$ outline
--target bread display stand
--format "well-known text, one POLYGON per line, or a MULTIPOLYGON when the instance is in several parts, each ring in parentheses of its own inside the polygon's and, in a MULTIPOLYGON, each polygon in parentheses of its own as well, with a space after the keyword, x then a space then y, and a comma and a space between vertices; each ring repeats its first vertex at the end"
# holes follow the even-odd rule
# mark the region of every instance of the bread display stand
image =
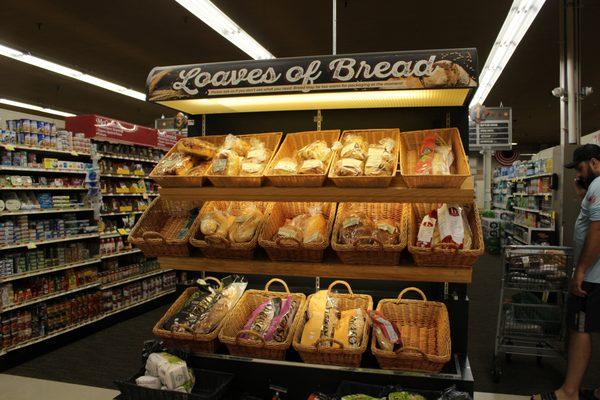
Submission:
MULTIPOLYGON (((468 105, 477 82, 474 76, 471 88, 439 85, 426 88, 423 95, 391 100, 385 105, 353 104, 355 94, 364 93, 353 85, 358 82, 341 82, 350 92, 342 105, 320 108, 320 104, 308 105, 298 111, 294 108, 271 108, 244 95, 245 89, 261 100, 277 96, 266 87, 217 88, 225 98, 228 91, 248 102, 229 108, 215 103, 215 111, 207 111, 208 129, 242 133, 251 130, 284 131, 281 145, 264 173, 265 178, 260 187, 219 187, 209 184, 199 187, 160 187, 161 198, 200 201, 259 201, 279 203, 288 202, 310 202, 333 203, 363 202, 382 204, 407 203, 405 209, 416 203, 443 203, 472 204, 475 197, 473 178, 468 168, 468 105), (270 170, 282 157, 289 157, 316 138, 328 136, 331 142, 340 140, 340 131, 355 130, 373 131, 382 127, 398 129, 398 163, 394 175, 367 184, 361 180, 329 175, 336 154, 331 158, 324 175, 276 175, 270 170), (451 138, 455 162, 449 176, 413 176, 403 150, 417 151, 420 137, 414 130, 441 130, 451 138), (449 104, 462 93, 468 94, 453 104, 449 104), (271 111, 252 115, 251 111, 271 111), (297 137, 288 133, 302 131, 297 137), (243 110, 235 107, 255 108, 243 110)), ((346 380, 377 385, 440 391, 451 386, 472 394, 474 386, 468 355, 469 299, 466 292, 472 280, 473 267, 468 265, 417 265, 405 248, 398 261, 392 255, 393 265, 375 265, 367 257, 352 264, 343 264, 330 246, 313 260, 291 259, 270 260, 263 248, 257 249, 253 259, 226 259, 205 257, 195 248, 189 257, 170 256, 158 257, 162 267, 217 275, 243 274, 254 288, 262 288, 272 277, 284 277, 290 286, 290 292, 310 295, 339 279, 348 280, 355 294, 371 296, 375 305, 383 298, 393 299, 406 287, 417 287, 425 292, 429 301, 445 304, 448 315, 451 349, 448 360, 441 368, 408 372, 381 368, 371 351, 369 342, 358 363, 354 360, 345 364, 305 362, 293 347, 286 349, 284 358, 268 359, 253 353, 261 344, 244 354, 235 350, 231 353, 224 348, 214 353, 194 357, 194 363, 208 369, 235 373, 237 386, 243 388, 267 388, 272 384, 286 387, 289 398, 306 398, 314 390, 334 393, 338 382, 346 380)), ((157 93, 149 93, 148 98, 181 110, 187 103, 190 110, 199 110, 194 106, 216 100, 202 93, 193 98, 181 92, 166 100, 157 93)), ((371 92, 386 91, 386 85, 401 90, 408 80, 391 78, 371 92)), ((330 82, 327 67, 330 61, 321 59, 320 81, 337 88, 340 82, 330 82)), ((284 72, 289 68, 278 62, 298 63, 294 60, 261 60, 265 67, 273 63, 284 72)), ((162 89, 185 67, 171 67, 162 89)), ((451 82, 464 81, 462 68, 444 70, 456 75, 451 82)), ((233 329, 226 340, 231 347, 236 346, 233 329)), ((423 86, 428 79, 414 78, 410 83, 423 86)), ((290 95, 278 83, 271 84, 285 96, 290 95)), ((363 81, 359 83, 374 88, 381 82, 363 81)), ((398 216, 410 226, 409 212, 398 216)), ((199 122, 202 112, 196 111, 192 118, 199 122)), ((411 242, 406 229, 406 247, 411 242)), ((253 61, 237 64, 250 66, 253 61)), ((196 122, 196 136, 201 133, 196 122)), ((232 63, 215 66, 226 68, 232 63)), ((470 58, 473 62, 476 71, 476 58, 470 58)), ((303 96, 300 90, 292 95, 303 96)))

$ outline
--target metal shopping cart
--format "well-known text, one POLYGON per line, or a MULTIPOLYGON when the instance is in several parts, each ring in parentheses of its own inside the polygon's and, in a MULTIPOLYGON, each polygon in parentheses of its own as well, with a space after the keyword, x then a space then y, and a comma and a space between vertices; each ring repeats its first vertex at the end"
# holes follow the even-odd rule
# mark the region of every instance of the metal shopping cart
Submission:
POLYGON ((506 246, 503 250, 502 258, 503 274, 492 373, 495 382, 499 381, 502 374, 504 361, 510 361, 513 354, 536 356, 539 364, 543 357, 560 357, 565 355, 566 327, 565 322, 566 298, 572 265, 572 247, 532 246, 506 246))

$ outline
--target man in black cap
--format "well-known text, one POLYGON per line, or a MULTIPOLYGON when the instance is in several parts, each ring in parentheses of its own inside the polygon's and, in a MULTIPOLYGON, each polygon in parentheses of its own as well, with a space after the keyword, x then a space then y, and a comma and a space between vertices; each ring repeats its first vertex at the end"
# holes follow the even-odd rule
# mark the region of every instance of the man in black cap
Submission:
MULTIPOLYGON (((571 281, 569 297, 567 303, 567 322, 570 333, 567 370, 563 385, 557 391, 542 394, 533 397, 544 400, 576 400, 580 398, 580 387, 591 357, 591 338, 590 333, 600 332, 600 146, 593 144, 587 144, 577 148, 574 153, 572 162, 564 166, 576 170, 575 188, 581 199, 580 212, 575 225, 574 236, 574 250, 575 270, 571 281)), ((590 393, 583 393, 582 397, 600 400, 600 388, 590 393)))

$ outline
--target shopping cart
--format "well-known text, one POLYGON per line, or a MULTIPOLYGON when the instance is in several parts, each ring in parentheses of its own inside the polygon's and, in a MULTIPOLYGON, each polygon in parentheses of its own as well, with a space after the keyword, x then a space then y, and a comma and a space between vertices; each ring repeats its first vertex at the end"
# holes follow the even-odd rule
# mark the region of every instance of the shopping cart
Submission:
POLYGON ((494 381, 498 382, 502 374, 504 360, 510 361, 513 354, 536 356, 538 364, 545 357, 564 357, 566 337, 565 315, 566 309, 566 297, 573 263, 572 256, 572 248, 566 247, 536 246, 507 246, 503 249, 502 260, 503 274, 493 364, 492 373, 494 381))

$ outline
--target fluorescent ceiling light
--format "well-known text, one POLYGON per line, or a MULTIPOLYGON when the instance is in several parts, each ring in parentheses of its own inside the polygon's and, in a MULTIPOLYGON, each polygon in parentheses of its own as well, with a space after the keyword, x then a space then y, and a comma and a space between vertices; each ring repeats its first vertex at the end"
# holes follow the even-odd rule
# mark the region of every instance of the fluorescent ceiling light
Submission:
POLYGON ((64 117, 72 117, 77 115, 71 113, 38 106, 2 98, 0 98, 0 104, 4 104, 12 106, 41 112, 49 114, 52 114, 64 117))
POLYGON ((516 142, 512 142, 511 145, 514 146, 518 145, 518 143, 516 142))
POLYGON ((483 103, 505 67, 517 47, 545 2, 545 0, 514 0, 509 12, 499 33, 479 77, 479 86, 470 103, 470 107, 483 103))
POLYGON ((240 27, 216 6, 210 0, 175 0, 182 6, 214 30, 251 57, 256 60, 265 59, 273 59, 275 57, 251 36, 240 27))
POLYGON ((458 106, 463 105, 471 89, 462 88, 460 89, 430 89, 408 90, 390 90, 339 92, 309 93, 246 96, 161 101, 157 103, 191 114, 203 114, 243 112, 278 111, 301 110, 331 109, 372 108, 458 106))
POLYGON ((145 94, 105 80, 53 62, 45 60, 6 46, 0 45, 0 55, 41 68, 100 87, 108 90, 144 101, 146 98, 145 94))

